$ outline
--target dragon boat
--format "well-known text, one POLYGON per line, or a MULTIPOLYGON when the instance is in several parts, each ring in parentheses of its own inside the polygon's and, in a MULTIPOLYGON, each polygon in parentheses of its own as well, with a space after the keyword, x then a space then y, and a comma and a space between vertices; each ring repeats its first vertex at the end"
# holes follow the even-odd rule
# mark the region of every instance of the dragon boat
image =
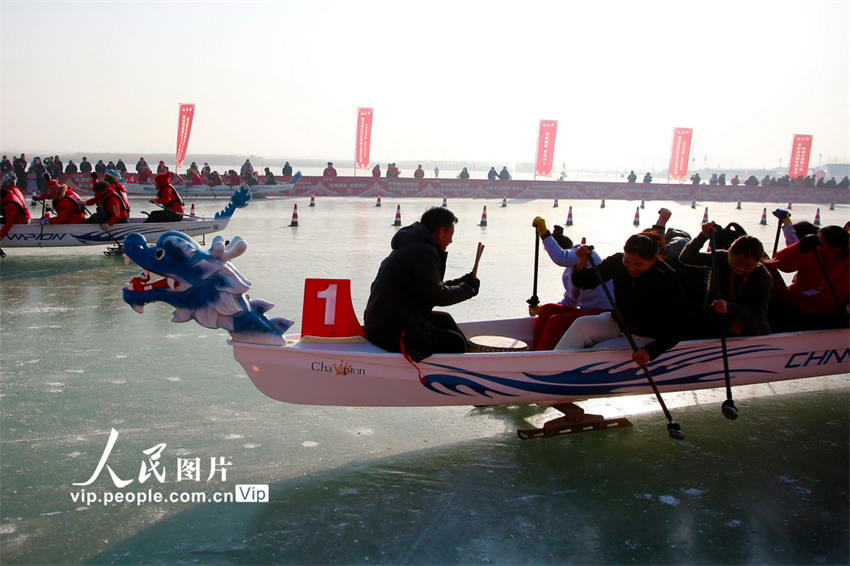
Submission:
POLYGON ((6 237, 0 240, 0 247, 46 247, 100 245, 120 245, 129 234, 139 234, 149 241, 154 241, 167 231, 177 230, 193 236, 198 236, 225 230, 236 208, 246 207, 252 193, 246 188, 234 191, 228 204, 211 218, 186 215, 178 222, 146 222, 146 217, 130 217, 126 223, 117 223, 110 227, 97 224, 40 224, 40 219, 31 219, 29 224, 15 224, 6 237))
MULTIPOLYGON (((217 198, 228 197, 233 193, 245 189, 249 190, 253 196, 280 196, 289 194, 302 176, 298 171, 293 177, 286 181, 272 185, 262 184, 252 186, 244 185, 237 187, 225 184, 214 186, 202 184, 196 185, 190 185, 182 184, 177 187, 182 197, 189 197, 193 198, 206 197, 217 198)), ((147 183, 143 184, 127 183, 125 185, 128 195, 136 197, 143 196, 152 197, 156 196, 157 190, 155 185, 147 183)))
MULTIPOLYGON (((163 301, 175 307, 173 322, 196 321, 207 328, 226 328, 235 358, 259 390, 273 399, 290 403, 350 406, 416 406, 532 404, 553 405, 567 413, 573 402, 592 398, 652 393, 648 380, 632 360, 630 348, 597 348, 568 351, 483 351, 458 354, 435 354, 417 363, 402 354, 389 353, 366 341, 352 306, 348 279, 306 279, 301 334, 286 334, 293 320, 265 317, 273 304, 246 297, 250 284, 229 261, 245 252, 248 244, 238 236, 226 246, 218 235, 206 251, 186 235, 169 231, 149 246, 141 235, 128 235, 124 248, 126 258, 144 269, 123 288, 123 299, 140 314, 148 302, 163 301)), ((850 330, 846 328, 728 339, 727 350, 733 385, 745 385, 850 372, 850 330)), ((669 392, 723 387, 725 377, 720 340, 683 341, 648 364, 660 392, 669 392)), ((517 318, 459 323, 466 336, 495 335, 531 343, 535 318, 517 318)), ((587 420, 580 412, 566 417, 574 425, 602 428, 615 421, 587 420)))

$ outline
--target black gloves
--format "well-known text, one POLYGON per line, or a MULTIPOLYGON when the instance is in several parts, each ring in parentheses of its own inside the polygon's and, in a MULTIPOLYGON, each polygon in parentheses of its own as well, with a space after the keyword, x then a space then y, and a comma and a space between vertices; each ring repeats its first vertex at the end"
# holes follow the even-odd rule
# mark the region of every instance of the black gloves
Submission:
POLYGON ((473 294, 477 294, 480 287, 480 281, 477 277, 473 277, 471 273, 467 273, 460 278, 444 282, 444 284, 448 286, 452 286, 465 285, 473 290, 473 294))

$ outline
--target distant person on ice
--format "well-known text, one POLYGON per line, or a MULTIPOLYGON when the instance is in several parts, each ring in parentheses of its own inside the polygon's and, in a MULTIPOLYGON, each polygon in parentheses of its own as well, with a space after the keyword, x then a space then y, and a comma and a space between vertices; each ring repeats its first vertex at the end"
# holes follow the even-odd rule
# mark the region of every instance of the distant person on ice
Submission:
POLYGON ((469 179, 470 175, 467 169, 467 167, 463 167, 461 171, 458 176, 459 179, 469 179))
POLYGON ((414 178, 420 179, 424 178, 425 174, 424 169, 423 169, 421 164, 419 164, 417 168, 414 172, 414 178))
POLYGON ((489 172, 488 170, 487 179, 490 180, 494 180, 498 179, 498 173, 495 169, 495 167, 491 166, 489 172))
POLYGON ((323 171, 322 176, 326 178, 332 178, 337 176, 337 171, 333 166, 333 162, 327 162, 327 167, 323 171))
POLYGON ((466 300, 478 294, 480 281, 470 273, 456 280, 444 282, 447 256, 446 248, 452 243, 457 218, 448 208, 432 207, 422 215, 421 220, 399 230, 392 239, 392 252, 383 260, 373 283, 364 315, 364 328, 366 336, 375 345, 392 352, 405 352, 416 362, 436 353, 465 353, 467 341, 449 313, 432 310, 436 306, 449 306, 466 300))
POLYGON ((627 178, 628 183, 635 183, 637 178, 636 173, 632 170, 631 169, 630 173, 627 178))
POLYGON ((506 167, 507 166, 503 166, 498 176, 500 180, 511 180, 511 176, 506 167))

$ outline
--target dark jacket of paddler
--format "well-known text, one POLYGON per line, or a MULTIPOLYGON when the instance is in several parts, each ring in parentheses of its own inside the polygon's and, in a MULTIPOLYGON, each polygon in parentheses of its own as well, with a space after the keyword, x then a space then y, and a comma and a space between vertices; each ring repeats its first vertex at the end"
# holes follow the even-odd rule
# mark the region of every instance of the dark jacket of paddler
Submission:
POLYGON ((426 318, 435 306, 447 306, 461 302, 474 296, 476 290, 466 283, 454 284, 443 282, 446 266, 447 253, 439 248, 430 231, 421 222, 416 222, 399 230, 392 239, 391 246, 393 251, 382 261, 372 287, 364 315, 364 329, 366 336, 371 342, 388 351, 399 352, 401 333, 405 331, 405 347, 430 356, 430 346, 434 328, 426 318))
MULTIPOLYGON (((685 308, 682 288, 673 269, 662 260, 658 260, 644 273, 638 277, 631 277, 622 263, 624 253, 620 253, 607 257, 598 267, 604 281, 613 280, 615 303, 624 320, 627 330, 632 334, 654 339, 645 348, 652 359, 676 345, 681 338, 683 321, 682 314, 685 308)), ((572 276, 573 284, 580 288, 589 289, 598 285, 599 281, 593 269, 589 265, 581 271, 574 270, 572 276)))

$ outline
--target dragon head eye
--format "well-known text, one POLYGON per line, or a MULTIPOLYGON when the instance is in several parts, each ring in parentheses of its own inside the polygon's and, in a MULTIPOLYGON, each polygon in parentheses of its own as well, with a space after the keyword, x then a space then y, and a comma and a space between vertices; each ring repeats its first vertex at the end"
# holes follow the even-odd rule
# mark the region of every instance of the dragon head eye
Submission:
POLYGON ((154 255, 155 259, 160 260, 165 256, 165 251, 162 249, 157 249, 154 255))

